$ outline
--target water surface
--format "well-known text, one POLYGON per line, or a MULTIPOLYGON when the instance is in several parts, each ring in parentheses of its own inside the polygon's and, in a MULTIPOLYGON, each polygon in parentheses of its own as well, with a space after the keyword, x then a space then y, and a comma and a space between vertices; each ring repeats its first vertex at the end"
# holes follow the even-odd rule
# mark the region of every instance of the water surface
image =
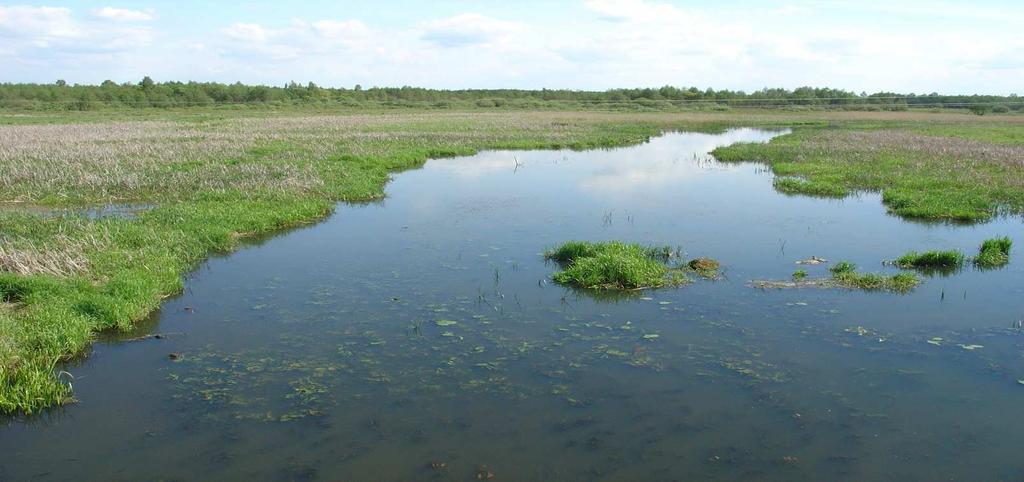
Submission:
MULTIPOLYGON (((187 281, 187 289, 133 334, 164 333, 165 337, 130 342, 112 338, 95 345, 90 357, 69 368, 79 403, 0 427, 0 479, 153 480, 161 479, 278 480, 475 480, 480 471, 498 480, 658 480, 755 478, 761 480, 1022 479, 1024 471, 1018 448, 1024 445, 1024 336, 1013 325, 1024 316, 1021 262, 1001 270, 932 277, 910 295, 814 289, 761 291, 747 285, 751 279, 786 279, 809 256, 853 261, 867 271, 895 272, 881 263, 911 249, 957 248, 970 253, 987 237, 1007 235, 1024 244, 1024 225, 1015 217, 972 226, 910 222, 887 215, 876 194, 864 194, 841 201, 780 195, 772 189, 772 176, 759 164, 720 165, 706 154, 715 147, 741 141, 765 141, 779 133, 739 128, 722 134, 670 134, 635 147, 589 151, 484 152, 474 156, 429 161, 423 169, 397 175, 380 203, 340 206, 333 217, 315 226, 288 232, 203 264, 187 281), (613 239, 682 247, 688 257, 710 256, 724 263, 724 279, 613 298, 567 289, 549 281, 557 266, 543 262, 542 251, 570 239, 613 239)), ((828 265, 806 267, 812 276, 827 276, 828 265)))

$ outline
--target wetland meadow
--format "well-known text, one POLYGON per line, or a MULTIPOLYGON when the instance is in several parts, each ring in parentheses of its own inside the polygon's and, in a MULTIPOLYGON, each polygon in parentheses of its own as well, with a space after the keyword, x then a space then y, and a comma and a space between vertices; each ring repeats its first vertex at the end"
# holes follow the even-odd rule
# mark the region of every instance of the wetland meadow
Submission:
POLYGON ((252 109, 182 108, 50 113, 29 111, 0 113, 0 420, 0 480, 1017 480, 1024 477, 1024 417, 1024 270, 1019 251, 1024 235, 1024 115, 974 115, 961 110, 858 111, 733 109, 728 111, 612 112, 592 110, 252 109))

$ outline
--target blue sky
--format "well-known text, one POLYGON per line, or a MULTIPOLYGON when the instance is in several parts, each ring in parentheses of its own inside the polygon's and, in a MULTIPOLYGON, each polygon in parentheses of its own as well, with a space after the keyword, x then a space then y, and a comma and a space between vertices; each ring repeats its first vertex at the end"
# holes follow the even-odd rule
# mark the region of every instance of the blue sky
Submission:
POLYGON ((211 2, 192 0, 112 3, 103 1, 68 0, 0 4, 0 82, 52 82, 59 77, 73 83, 97 83, 106 79, 132 82, 147 74, 158 80, 193 80, 278 84, 292 80, 330 86, 412 85, 441 88, 562 88, 585 89, 672 85, 754 90, 763 87, 827 86, 859 91, 1024 94, 1024 83, 1024 8, 1019 1, 752 1, 582 0, 560 1, 397 1, 211 2))

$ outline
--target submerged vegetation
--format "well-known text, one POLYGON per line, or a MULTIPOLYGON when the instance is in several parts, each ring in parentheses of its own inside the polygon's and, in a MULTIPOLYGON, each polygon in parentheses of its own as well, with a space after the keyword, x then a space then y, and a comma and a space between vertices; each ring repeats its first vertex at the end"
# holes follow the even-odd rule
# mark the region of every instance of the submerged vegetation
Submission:
POLYGON ((678 269, 670 269, 666 262, 673 250, 669 247, 647 247, 636 244, 629 244, 616 241, 592 243, 593 242, 570 241, 547 253, 546 257, 564 265, 565 269, 554 274, 553 278, 556 282, 582 288, 630 290, 653 288, 685 282, 685 278, 678 269))
POLYGON ((985 240, 980 248, 979 253, 974 259, 974 264, 980 268, 997 268, 1006 265, 1009 261, 1009 255, 1012 244, 1012 240, 1008 237, 1002 237, 985 240))

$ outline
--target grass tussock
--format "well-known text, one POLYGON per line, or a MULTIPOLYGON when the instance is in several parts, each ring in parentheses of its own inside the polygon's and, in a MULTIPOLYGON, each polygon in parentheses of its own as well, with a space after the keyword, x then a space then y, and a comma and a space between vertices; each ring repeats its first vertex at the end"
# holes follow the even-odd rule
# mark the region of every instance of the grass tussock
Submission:
POLYGON ((919 253, 911 251, 896 259, 894 263, 897 266, 904 269, 915 269, 927 272, 939 272, 948 273, 961 269, 965 263, 966 257, 960 251, 954 250, 941 251, 933 250, 919 253))
POLYGON ((889 291, 899 293, 906 293, 917 287, 920 283, 920 279, 913 273, 905 272, 887 276, 875 273, 861 273, 856 270, 856 265, 846 261, 841 261, 830 269, 833 280, 837 285, 847 288, 869 291, 889 291))
POLYGON ((1001 267, 1008 264, 1010 251, 1012 244, 1012 240, 1008 237, 987 239, 983 242, 979 250, 979 254, 973 260, 974 264, 980 268, 988 269, 1001 267))
POLYGON ((565 265, 564 270, 555 273, 553 277, 556 282, 582 288, 597 289, 631 290, 660 287, 683 282, 677 270, 670 270, 665 261, 668 254, 674 251, 669 247, 647 247, 636 244, 629 244, 616 241, 594 243, 590 242, 570 241, 546 253, 546 257, 565 265))

